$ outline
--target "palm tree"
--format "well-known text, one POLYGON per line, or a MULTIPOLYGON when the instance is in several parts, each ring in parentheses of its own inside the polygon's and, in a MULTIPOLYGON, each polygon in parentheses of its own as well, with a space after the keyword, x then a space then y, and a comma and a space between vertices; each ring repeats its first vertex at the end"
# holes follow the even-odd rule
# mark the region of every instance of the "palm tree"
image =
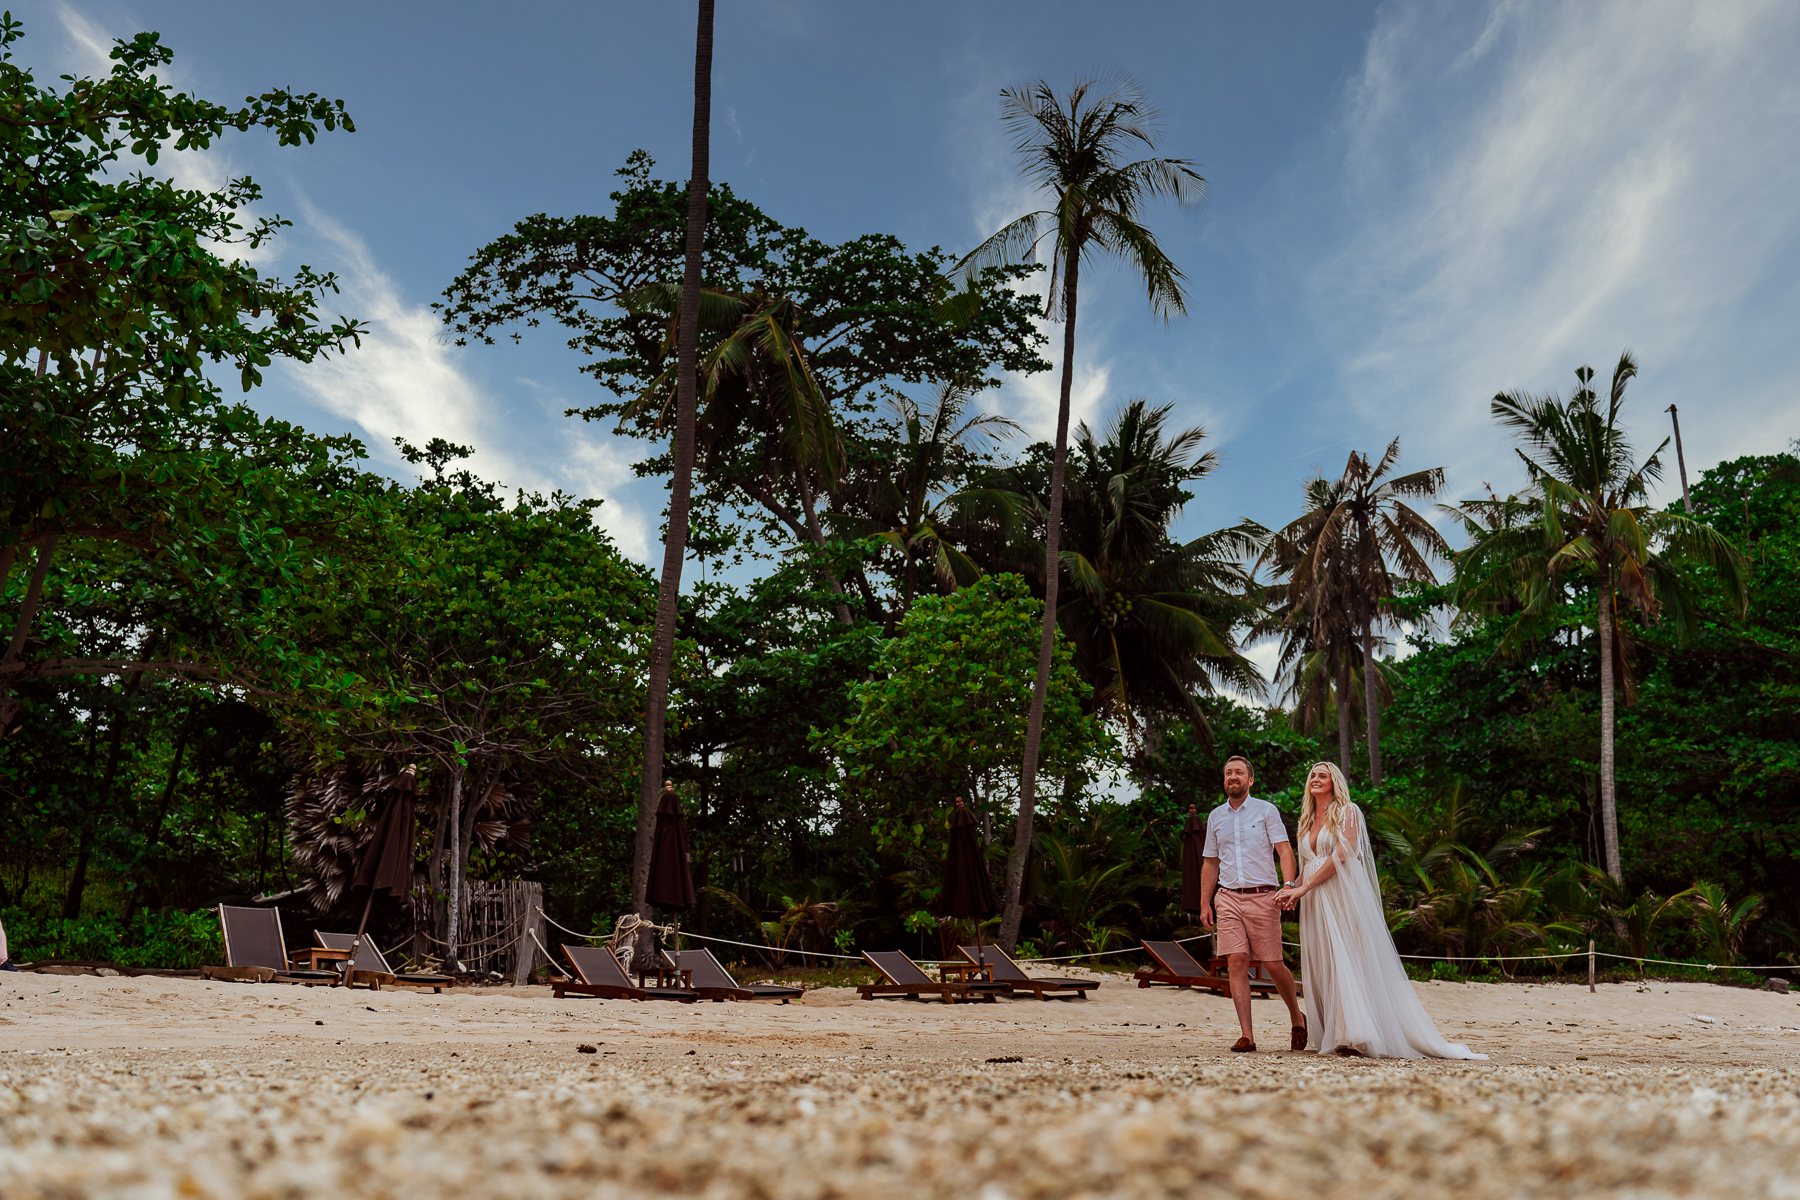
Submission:
MULTIPOLYGON (((1448 545, 1429 522, 1404 502, 1405 497, 1434 498, 1444 483, 1442 467, 1391 478, 1387 475, 1399 458, 1400 440, 1395 437, 1378 463, 1372 465, 1367 455, 1352 450, 1341 478, 1330 486, 1308 485, 1309 511, 1275 535, 1278 562, 1288 564, 1290 596, 1306 595, 1316 628, 1331 607, 1346 608, 1360 642, 1371 786, 1381 784, 1378 693, 1383 689, 1375 660, 1376 626, 1393 620, 1381 606, 1394 598, 1396 579, 1416 583, 1436 582, 1427 559, 1432 556, 1449 557, 1448 545)), ((1347 734, 1344 703, 1347 658, 1340 655, 1340 739, 1347 734)))
POLYGON ((1186 717, 1203 740, 1210 741, 1210 729, 1194 693, 1212 694, 1216 682, 1253 695, 1263 692, 1264 681, 1240 650, 1233 631, 1254 621, 1251 577, 1244 564, 1259 551, 1267 531, 1250 521, 1176 545, 1168 530, 1189 496, 1183 485, 1208 476, 1217 465, 1215 454, 1198 452, 1206 434, 1199 426, 1166 435, 1171 406, 1154 407, 1139 398, 1123 405, 1099 439, 1084 422, 1077 428, 1074 459, 1065 486, 1061 562, 1073 594, 1058 610, 1059 627, 1074 645, 1076 665, 1093 688, 1096 712, 1120 721, 1133 733, 1143 709, 1170 711, 1186 717))
POLYGON ((1152 309, 1164 317, 1185 312, 1182 274, 1137 217, 1146 201, 1163 195, 1187 205, 1203 198, 1205 182, 1188 160, 1160 158, 1121 162, 1133 143, 1154 149, 1154 113, 1128 78, 1105 94, 1096 94, 1094 81, 1078 81, 1064 102, 1047 82, 1002 91, 1004 119, 1025 162, 1025 176, 1050 195, 1051 207, 1026 214, 1002 228, 962 260, 958 268, 971 275, 989 266, 1017 263, 1032 257, 1046 236, 1052 240, 1046 316, 1064 318, 1061 378, 1044 563, 1046 589, 1040 648, 1021 770, 1020 814, 1007 872, 1006 899, 999 941, 1008 951, 1014 946, 1023 912, 1021 894, 1031 842, 1037 763, 1056 629, 1059 546, 1081 265, 1087 258, 1109 253, 1125 258, 1144 282, 1152 309))
MULTIPOLYGON (((798 330, 805 314, 790 297, 757 291, 748 295, 704 287, 698 292, 699 328, 712 340, 696 367, 699 403, 694 437, 701 476, 740 491, 780 518, 800 541, 819 551, 827 544, 817 501, 838 481, 844 458, 842 438, 798 330), (776 490, 791 484, 800 508, 795 512, 776 490)), ((654 417, 654 424, 665 427, 678 400, 678 371, 672 364, 621 410, 623 419, 654 417)), ((677 290, 668 284, 653 284, 621 298, 628 311, 670 314, 669 341, 678 335, 673 318, 680 311, 677 290)), ((841 597, 843 588, 835 575, 821 567, 824 582, 841 597)), ((854 623, 841 598, 836 608, 842 624, 854 623)))
POLYGON ((1631 444, 1618 423, 1627 385, 1638 369, 1628 351, 1619 357, 1606 401, 1590 386, 1595 372, 1585 365, 1576 371, 1580 386, 1568 400, 1516 391, 1496 395, 1490 408, 1495 418, 1523 444, 1516 451, 1526 466, 1534 494, 1525 501, 1489 501, 1462 508, 1512 508, 1489 517, 1494 531, 1457 557, 1459 604, 1465 612, 1490 612, 1503 605, 1513 610, 1510 645, 1545 620, 1558 604, 1568 575, 1591 578, 1596 591, 1601 703, 1601 814, 1607 872, 1623 880, 1617 817, 1615 761, 1615 694, 1626 629, 1619 616, 1621 602, 1649 621, 1669 615, 1683 641, 1695 633, 1698 600, 1677 566, 1682 560, 1710 568, 1743 610, 1747 601, 1744 557, 1723 534, 1682 514, 1655 511, 1645 502, 1650 485, 1661 477, 1660 455, 1668 440, 1634 468, 1631 444))
POLYGON ((709 180, 710 79, 715 0, 698 0, 694 86, 694 111, 685 258, 677 341, 678 370, 677 401, 669 514, 646 691, 645 741, 632 879, 632 906, 645 920, 654 916, 646 900, 656 811, 662 788, 668 693, 683 562, 686 551, 695 447, 700 287, 709 180))
MULTIPOLYGON (((1276 582, 1265 588, 1267 618, 1257 632, 1282 639, 1275 673, 1290 678, 1289 690, 1303 731, 1311 732, 1321 723, 1326 704, 1335 705, 1341 768, 1348 777, 1351 773, 1350 705, 1353 697, 1357 639, 1349 605, 1342 599, 1351 590, 1348 577, 1349 557, 1341 526, 1336 541, 1325 540, 1315 528, 1311 539, 1303 543, 1290 536, 1294 524, 1270 537, 1258 567, 1268 566, 1276 582)), ((1341 500, 1343 481, 1313 477, 1303 487, 1307 517, 1334 509, 1341 500)))
POLYGON ((980 537, 970 523, 993 524, 1002 537, 1015 529, 1020 507, 1019 497, 989 486, 952 489, 971 463, 971 453, 1019 431, 1019 426, 1005 416, 969 413, 975 389, 960 380, 941 383, 929 410, 902 393, 892 395, 894 452, 867 483, 855 506, 867 515, 839 512, 829 518, 834 532, 854 538, 880 537, 902 556, 902 598, 899 616, 903 619, 920 589, 919 568, 924 564, 938 587, 950 588, 975 582, 984 572, 959 543, 980 537))

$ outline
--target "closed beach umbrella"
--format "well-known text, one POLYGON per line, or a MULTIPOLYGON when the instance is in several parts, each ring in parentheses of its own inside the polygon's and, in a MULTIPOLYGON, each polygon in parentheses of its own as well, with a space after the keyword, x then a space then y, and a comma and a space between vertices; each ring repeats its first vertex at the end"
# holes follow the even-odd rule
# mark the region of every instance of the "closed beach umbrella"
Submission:
POLYGON ((979 959, 981 942, 980 921, 998 911, 985 862, 976 834, 976 821, 959 796, 951 818, 942 911, 948 916, 974 920, 979 959))
POLYGON ((697 897, 692 877, 689 847, 683 818, 672 783, 667 783, 663 792, 656 817, 646 900, 651 904, 670 909, 684 910, 694 905, 697 897))
POLYGON ((355 961, 368 922, 376 892, 386 891, 397 897, 407 895, 411 889, 414 848, 416 837, 416 767, 409 765, 402 772, 389 792, 376 822, 374 834, 352 878, 352 889, 367 888, 365 905, 340 982, 348 985, 354 977, 350 965, 355 961))
POLYGON ((1205 898, 1202 891, 1203 859, 1206 823, 1198 814, 1196 806, 1191 804, 1182 835, 1182 908, 1189 912, 1199 912, 1203 907, 1205 898))

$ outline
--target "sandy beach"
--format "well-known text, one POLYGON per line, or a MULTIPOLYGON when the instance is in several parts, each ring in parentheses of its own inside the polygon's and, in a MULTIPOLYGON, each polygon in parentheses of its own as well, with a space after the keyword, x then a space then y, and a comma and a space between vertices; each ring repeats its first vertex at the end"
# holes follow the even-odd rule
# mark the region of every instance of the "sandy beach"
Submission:
POLYGON ((1800 1195, 1800 997, 1698 984, 1523 985, 1437 983, 1414 985, 1442 1030, 1492 1058, 1478 1063, 1342 1060, 1286 1051, 1286 1013, 1277 1000, 1255 1003, 1260 1054, 1230 1054, 1236 1026, 1227 1000, 1108 977, 1091 999, 960 1004, 859 1000, 851 990, 822 989, 791 1005, 554 1000, 546 988, 482 988, 435 994, 24 973, 0 977, 0 1193, 8 1197, 439 1197, 469 1188, 494 1196, 827 1197, 860 1193, 1001 1197, 1215 1195, 1277 1196, 1800 1195))

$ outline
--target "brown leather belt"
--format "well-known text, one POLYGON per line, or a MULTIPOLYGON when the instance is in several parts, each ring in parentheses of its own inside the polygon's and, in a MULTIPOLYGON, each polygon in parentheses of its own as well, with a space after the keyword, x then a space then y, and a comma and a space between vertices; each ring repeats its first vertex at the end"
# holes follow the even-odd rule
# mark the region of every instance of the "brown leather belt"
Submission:
POLYGON ((1249 888, 1235 888, 1223 887, 1222 890, 1238 894, 1261 894, 1281 890, 1277 885, 1263 885, 1249 888))

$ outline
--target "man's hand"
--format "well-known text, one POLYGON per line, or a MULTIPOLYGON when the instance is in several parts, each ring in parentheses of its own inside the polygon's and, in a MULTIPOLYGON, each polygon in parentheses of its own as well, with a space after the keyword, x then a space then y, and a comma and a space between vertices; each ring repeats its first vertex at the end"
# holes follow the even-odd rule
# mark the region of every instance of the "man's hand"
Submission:
POLYGON ((1209 901, 1202 906, 1199 914, 1200 924, 1203 928, 1212 928, 1216 924, 1211 903, 1209 901))

